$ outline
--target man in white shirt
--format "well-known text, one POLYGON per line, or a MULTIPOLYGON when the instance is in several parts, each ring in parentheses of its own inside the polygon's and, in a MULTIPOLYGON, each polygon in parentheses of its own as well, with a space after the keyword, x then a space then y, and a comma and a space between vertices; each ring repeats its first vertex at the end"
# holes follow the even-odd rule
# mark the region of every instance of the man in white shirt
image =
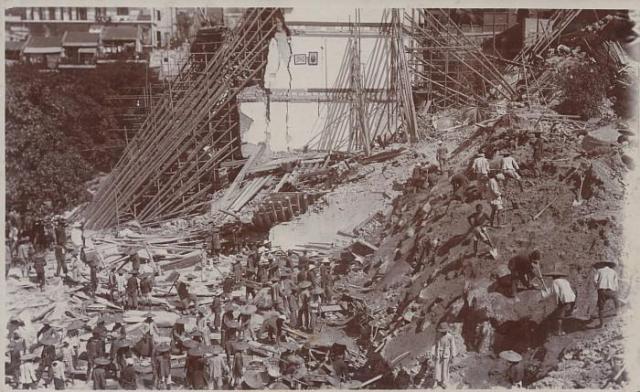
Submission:
POLYGON ((515 160, 509 152, 504 152, 501 161, 501 170, 504 174, 506 178, 507 177, 515 179, 518 183, 522 192, 523 190, 523 186, 521 177, 519 173, 520 168, 515 160))
POLYGON ((553 272, 545 274, 553 278, 552 289, 555 296, 556 297, 557 307, 554 313, 554 317, 557 318, 557 335, 566 335, 562 327, 563 319, 571 315, 575 307, 576 295, 571 286, 570 282, 566 279, 567 273, 556 268, 553 272))
POLYGON ((489 162, 486 158, 484 153, 478 153, 476 158, 474 160, 472 165, 472 169, 477 179, 482 178, 488 176, 490 168, 489 162))
POLYGON ((494 223, 497 218, 497 225, 500 226, 504 224, 503 213, 503 202, 501 196, 501 192, 497 181, 495 177, 495 173, 491 173, 489 181, 489 200, 491 207, 491 213, 490 218, 491 226, 494 227, 494 223))
POLYGON ((597 302, 599 314, 599 319, 600 323, 598 327, 600 329, 603 325, 604 312, 607 301, 612 300, 614 303, 616 314, 619 306, 617 295, 618 285, 618 280, 617 273, 613 268, 616 264, 613 262, 604 261, 606 262, 598 262, 594 264, 595 271, 596 269, 594 280, 596 285, 598 296, 597 302))

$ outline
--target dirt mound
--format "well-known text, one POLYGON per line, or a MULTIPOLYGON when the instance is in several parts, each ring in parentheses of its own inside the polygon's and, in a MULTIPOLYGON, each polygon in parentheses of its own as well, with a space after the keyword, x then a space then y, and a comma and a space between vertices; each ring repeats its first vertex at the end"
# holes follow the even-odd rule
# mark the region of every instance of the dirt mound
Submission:
MULTIPOLYGON (((533 146, 537 139, 530 130, 510 126, 521 122, 504 120, 486 128, 471 127, 467 129, 468 140, 461 142, 449 166, 465 171, 472 157, 479 151, 485 152, 493 169, 499 169, 501 155, 508 150, 520 165, 524 180, 524 192, 513 179, 501 183, 505 208, 506 225, 489 229, 489 235, 499 251, 495 260, 481 242, 478 257, 473 255, 473 247, 467 219, 477 203, 482 203, 486 211, 490 211, 488 202, 482 200, 450 201, 451 186, 447 175, 442 175, 430 190, 404 194, 396 198, 374 259, 386 260, 381 276, 366 300, 388 309, 379 324, 386 325, 386 333, 380 333, 373 345, 386 344, 380 354, 388 361, 405 352, 411 352, 399 364, 416 369, 434 342, 436 325, 443 321, 458 323, 466 349, 475 350, 478 326, 488 319, 494 331, 493 352, 510 349, 525 353, 543 346, 546 340, 550 314, 556 308, 555 299, 536 289, 521 291, 516 299, 506 296, 509 290, 496 282, 512 256, 538 249, 542 254, 542 271, 552 269, 556 263, 570 268, 569 278, 578 296, 574 323, 581 329, 595 313, 595 294, 591 284, 591 263, 604 257, 619 259, 622 233, 620 212, 624 189, 621 179, 626 169, 621 159, 622 152, 614 145, 596 151, 582 149, 583 130, 561 124, 545 124, 541 127, 544 150, 542 164, 536 165, 532 158, 533 146), (416 267, 423 243, 438 240, 434 256, 424 258, 423 269, 416 267)), ((537 349, 541 364, 559 360, 556 351, 537 349)), ((532 371, 531 381, 538 380, 554 366, 540 366, 532 371)))

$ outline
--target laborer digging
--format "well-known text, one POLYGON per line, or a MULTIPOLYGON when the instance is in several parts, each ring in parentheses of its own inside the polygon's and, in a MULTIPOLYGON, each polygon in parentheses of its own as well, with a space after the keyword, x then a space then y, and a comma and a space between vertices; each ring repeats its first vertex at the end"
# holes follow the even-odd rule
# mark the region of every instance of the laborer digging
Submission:
POLYGON ((478 246, 479 240, 490 246, 492 252, 495 252, 495 248, 493 244, 490 239, 486 230, 486 225, 490 222, 490 218, 483 210, 482 204, 478 203, 475 208, 475 212, 466 218, 470 225, 470 232, 472 232, 474 237, 473 242, 474 251, 473 255, 476 256, 478 251, 478 246))
POLYGON ((604 314, 606 305, 609 301, 613 301, 616 315, 619 307, 619 300, 617 294, 618 288, 619 288, 617 272, 613 269, 616 265, 616 263, 609 261, 602 261, 594 264, 595 274, 594 279, 597 290, 597 300, 599 323, 598 328, 602 328, 604 324, 604 314))
POLYGON ((519 166, 513 157, 512 157, 510 152, 504 152, 501 161, 501 170, 505 177, 506 178, 511 178, 517 181, 521 191, 524 191, 522 180, 519 170, 520 170, 519 166))
POLYGON ((522 388, 525 376, 524 367, 522 364, 522 356, 514 351, 508 350, 509 351, 504 351, 499 354, 500 358, 508 362, 509 366, 507 369, 506 374, 507 381, 511 384, 512 388, 522 388))
POLYGON ((30 236, 24 236, 20 242, 18 246, 17 257, 18 262, 21 266, 22 277, 24 278, 29 276, 29 272, 33 263, 33 257, 36 252, 34 247, 30 239, 30 236))
POLYGON ((540 260, 541 256, 539 250, 534 250, 527 255, 520 254, 515 256, 509 260, 508 265, 511 275, 511 297, 515 297, 517 293, 517 287, 519 281, 528 289, 535 288, 532 281, 535 277, 542 281, 542 277, 540 271, 540 260))
POLYGON ((553 281, 552 286, 552 290, 556 298, 557 306, 556 310, 553 312, 552 317, 556 319, 557 329, 557 335, 565 335, 563 328, 563 320, 571 315, 574 311, 576 299, 576 295, 569 281, 565 278, 569 275, 564 270, 556 265, 553 271, 550 271, 543 275, 552 277, 553 281))
POLYGON ((438 146, 436 152, 436 158, 438 162, 439 166, 439 169, 440 173, 444 173, 447 169, 446 165, 448 160, 448 152, 449 154, 448 148, 444 145, 442 140, 438 140, 437 144, 438 146))
POLYGON ((433 371, 435 383, 434 387, 439 386, 446 389, 450 378, 450 362, 457 354, 457 352, 453 335, 451 335, 448 323, 442 322, 437 328, 437 333, 436 342, 430 353, 433 361, 433 371))

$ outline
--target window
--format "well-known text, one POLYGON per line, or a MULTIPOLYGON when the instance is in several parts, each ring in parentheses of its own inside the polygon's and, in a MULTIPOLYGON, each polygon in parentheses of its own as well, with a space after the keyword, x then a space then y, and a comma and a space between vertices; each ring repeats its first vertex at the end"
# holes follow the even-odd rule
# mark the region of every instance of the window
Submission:
POLYGON ((54 7, 50 7, 48 8, 49 20, 56 20, 56 8, 54 7))
POLYGON ((73 20, 73 16, 72 9, 71 7, 68 7, 67 10, 69 20, 73 20))
POLYGON ((77 16, 77 20, 87 20, 87 8, 82 7, 78 7, 76 8, 77 16))
POLYGON ((159 21, 161 20, 161 12, 158 10, 156 10, 156 20, 159 21))
POLYGON ((128 8, 124 7, 120 8, 118 8, 116 9, 117 13, 117 15, 122 16, 124 16, 129 15, 129 11, 128 8))
POLYGON ((45 18, 45 12, 43 7, 39 7, 38 10, 38 20, 44 20, 45 18))
POLYGON ((162 38, 161 33, 162 32, 158 31, 156 33, 157 42, 156 43, 157 48, 161 48, 162 47, 161 38, 162 38))
POLYGON ((29 19, 31 20, 34 20, 34 9, 33 7, 29 9, 29 17, 30 15, 29 19))

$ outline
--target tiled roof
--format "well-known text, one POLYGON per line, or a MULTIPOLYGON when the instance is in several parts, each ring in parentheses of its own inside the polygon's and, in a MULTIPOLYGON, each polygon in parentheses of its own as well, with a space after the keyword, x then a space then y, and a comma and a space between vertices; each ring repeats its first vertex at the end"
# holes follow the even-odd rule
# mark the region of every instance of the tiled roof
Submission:
POLYGON ((138 31, 137 27, 133 26, 105 26, 102 37, 103 40, 114 41, 134 41, 138 39, 138 31))
POLYGON ((64 35, 63 40, 63 46, 93 47, 98 46, 99 34, 86 32, 75 32, 69 31, 64 35))

